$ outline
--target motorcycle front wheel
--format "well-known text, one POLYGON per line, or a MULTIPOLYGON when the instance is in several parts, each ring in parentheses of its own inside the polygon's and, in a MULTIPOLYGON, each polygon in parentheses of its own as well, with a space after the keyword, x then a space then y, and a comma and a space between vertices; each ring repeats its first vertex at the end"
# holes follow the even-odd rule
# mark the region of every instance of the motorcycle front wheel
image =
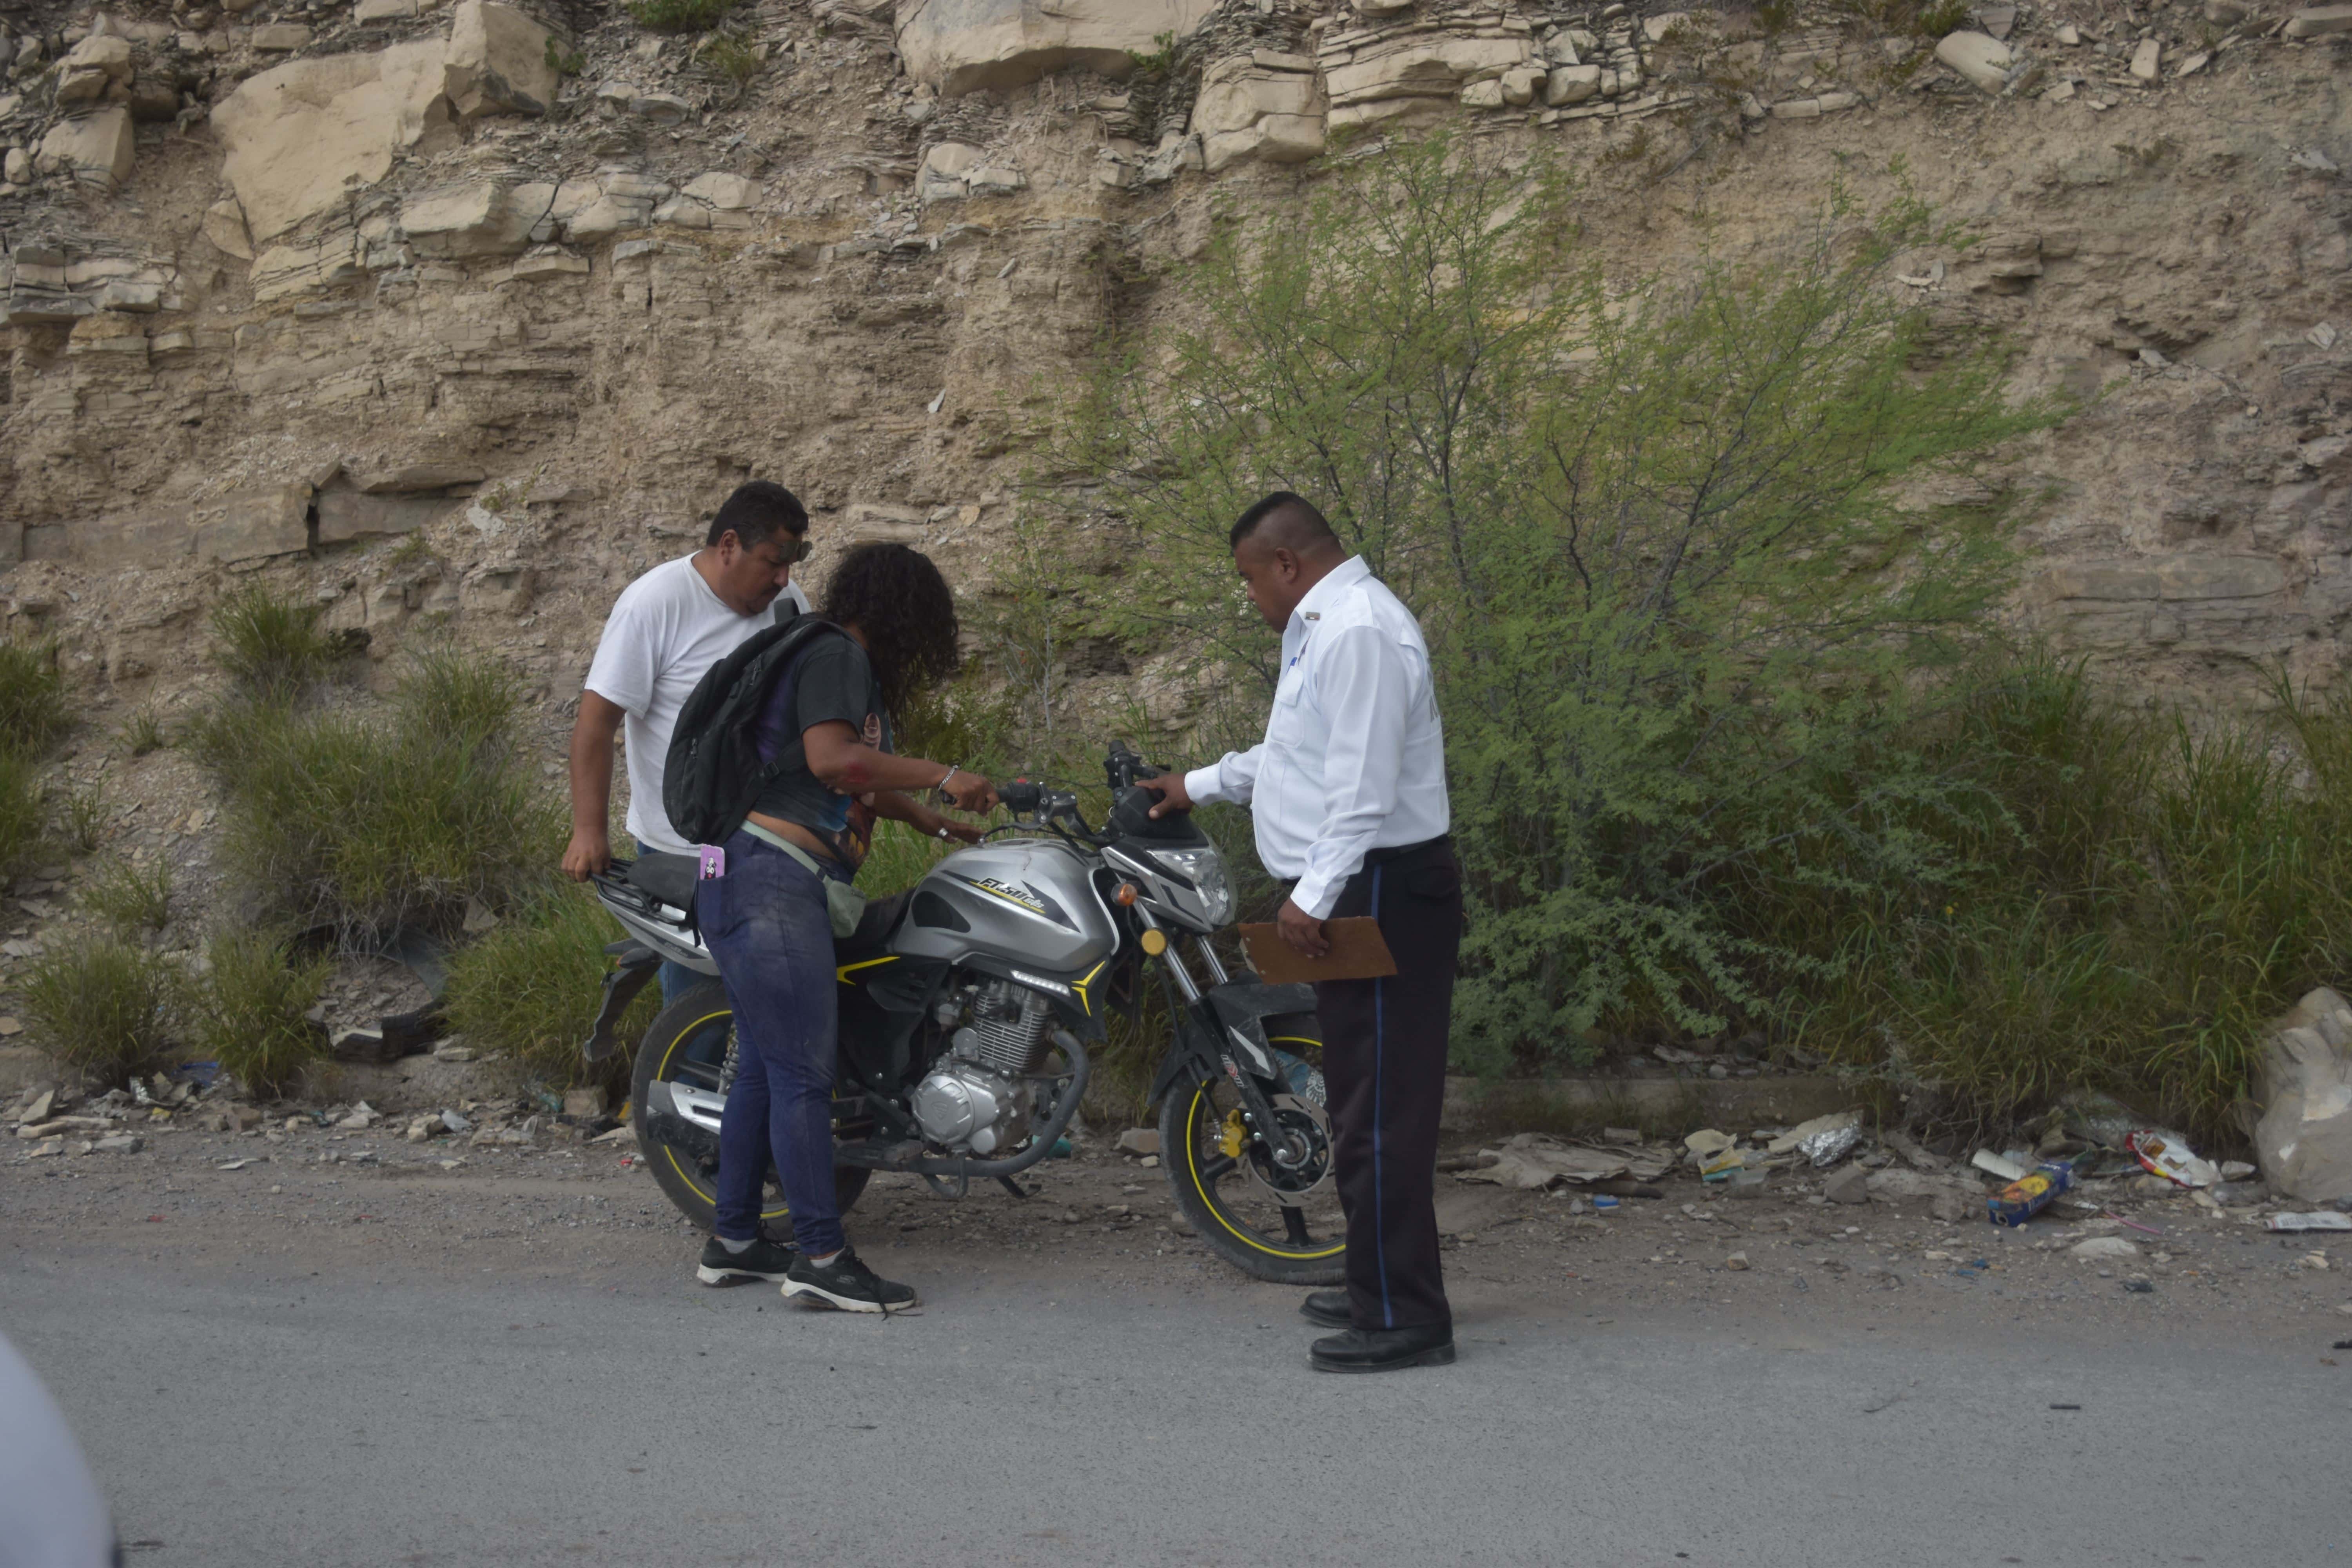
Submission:
MULTIPOLYGON (((718 1163, 714 1136, 707 1147, 650 1134, 644 1117, 649 1090, 657 1080, 717 1094, 733 1030, 732 1014, 723 987, 715 979, 697 985, 662 1010, 646 1032, 637 1052, 632 1081, 631 1117, 640 1150, 665 1194, 697 1228, 707 1233, 715 1227, 718 1163)), ((791 1216, 772 1168, 764 1184, 761 1220, 763 1232, 789 1238, 791 1216)), ((863 1193, 872 1173, 864 1167, 835 1167, 837 1205, 845 1215, 863 1193)))
MULTIPOLYGON (((1309 1287, 1340 1284, 1344 1276, 1345 1228, 1331 1174, 1328 1120, 1320 1102, 1295 1093, 1276 1094, 1271 1102, 1277 1118, 1307 1141, 1310 1154, 1296 1171, 1275 1164, 1263 1145, 1248 1139, 1240 1118, 1240 1098, 1230 1082, 1221 1079, 1201 1087, 1181 1081, 1169 1090, 1160 1109, 1160 1155, 1180 1207, 1195 1232, 1221 1257, 1257 1279, 1309 1287)), ((1322 1046, 1311 1018, 1268 1020, 1277 1049, 1318 1067, 1322 1046)))

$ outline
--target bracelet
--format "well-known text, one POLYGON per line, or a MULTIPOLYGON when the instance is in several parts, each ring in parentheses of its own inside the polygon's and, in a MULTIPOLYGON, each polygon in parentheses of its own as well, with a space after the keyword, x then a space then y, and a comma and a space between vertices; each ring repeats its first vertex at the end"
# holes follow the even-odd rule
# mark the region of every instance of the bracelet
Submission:
POLYGON ((932 787, 940 792, 945 792, 948 784, 957 773, 961 771, 960 764, 951 764, 947 773, 938 784, 932 787))

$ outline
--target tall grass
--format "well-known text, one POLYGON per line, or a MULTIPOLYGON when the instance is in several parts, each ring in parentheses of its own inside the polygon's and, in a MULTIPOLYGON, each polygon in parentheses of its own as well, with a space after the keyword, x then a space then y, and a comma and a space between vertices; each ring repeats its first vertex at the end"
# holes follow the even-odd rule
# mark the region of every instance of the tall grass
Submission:
POLYGON ((1793 883, 1759 879, 1743 889, 1745 921, 1804 931, 1822 967, 1789 990, 1782 1021, 1804 1046, 1930 1089, 1955 1120, 1996 1122, 2075 1086, 2105 1090, 2211 1139, 2231 1139, 2263 1024, 2315 984, 2343 982, 2352 962, 2352 700, 2318 700, 2280 683, 2274 721, 2133 712, 2096 691, 2083 668, 2032 658, 1972 689, 1935 745, 1946 768, 1972 787, 1974 808, 1944 824, 1961 869, 1947 882, 1842 900, 1792 894, 1793 883))
POLYGON ((338 658, 334 640, 319 628, 323 607, 278 596, 261 582, 250 582, 226 599, 213 610, 209 622, 216 640, 215 658, 237 689, 251 698, 290 700, 326 677, 338 658))
POLYGON ((47 818, 47 795, 35 760, 15 747, 0 744, 0 882, 13 877, 33 860, 47 818))
POLYGON ((425 657, 402 681, 387 713, 376 716, 263 697, 232 696, 192 733, 199 756, 216 773, 225 796, 221 863, 261 910, 300 927, 331 924, 351 943, 372 943, 404 923, 453 931, 471 897, 502 910, 558 860, 563 836, 562 809, 543 789, 521 751, 515 718, 520 694, 510 675, 487 657, 444 653, 425 657))
POLYGON ((99 871, 84 885, 79 895, 81 905, 116 934, 131 939, 163 929, 168 922, 172 879, 169 863, 159 858, 143 868, 127 860, 119 860, 99 871))
POLYGON ((188 983, 186 1006, 190 1045, 260 1096, 277 1096, 294 1085, 307 1067, 324 1057, 327 1045, 320 1029, 305 1016, 317 1003, 332 965, 330 955, 298 956, 270 933, 243 928, 222 932, 208 942, 206 973, 188 983))
MULTIPOLYGON (((602 949, 625 934, 585 889, 559 882, 545 886, 497 927, 452 956, 444 1008, 452 1025, 478 1047, 505 1051, 528 1075, 572 1085, 596 1076, 580 1054, 601 1002, 601 984, 609 965, 602 949)), ((624 1079, 636 1041, 659 1008, 658 989, 650 984, 633 1004, 614 1037, 625 1044, 617 1065, 624 1079)))
POLYGON ((45 750, 71 723, 53 643, 0 642, 0 746, 36 754, 45 750))
POLYGON ((169 1016, 177 974, 167 960, 132 942, 110 934, 90 941, 47 948, 36 958, 19 988, 37 1042, 63 1064, 93 1079, 116 1086, 162 1065, 166 1058, 169 1016))

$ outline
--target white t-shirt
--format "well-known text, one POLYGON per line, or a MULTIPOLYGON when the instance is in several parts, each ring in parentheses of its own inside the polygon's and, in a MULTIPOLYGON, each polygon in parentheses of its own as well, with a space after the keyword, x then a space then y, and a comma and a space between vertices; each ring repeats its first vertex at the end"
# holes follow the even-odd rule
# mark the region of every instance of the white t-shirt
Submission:
POLYGON ((772 608, 751 616, 739 615, 715 594, 688 556, 665 563, 644 574, 624 591, 609 615, 584 686, 623 710, 629 801, 625 826, 644 849, 683 854, 694 851, 675 834, 662 806, 662 782, 668 743, 683 703, 707 671, 757 631, 810 605, 798 583, 789 583, 772 608))

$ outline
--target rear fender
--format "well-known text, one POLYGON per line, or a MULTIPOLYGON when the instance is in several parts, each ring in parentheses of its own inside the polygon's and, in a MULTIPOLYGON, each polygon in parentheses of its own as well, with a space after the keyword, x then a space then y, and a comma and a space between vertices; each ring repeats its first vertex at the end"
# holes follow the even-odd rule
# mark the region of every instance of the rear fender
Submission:
POLYGON ((617 1048, 613 1033, 632 1002, 658 972, 663 957, 639 942, 614 943, 614 966, 604 979, 600 1006, 583 1050, 583 1059, 593 1062, 604 1058, 617 1048))

